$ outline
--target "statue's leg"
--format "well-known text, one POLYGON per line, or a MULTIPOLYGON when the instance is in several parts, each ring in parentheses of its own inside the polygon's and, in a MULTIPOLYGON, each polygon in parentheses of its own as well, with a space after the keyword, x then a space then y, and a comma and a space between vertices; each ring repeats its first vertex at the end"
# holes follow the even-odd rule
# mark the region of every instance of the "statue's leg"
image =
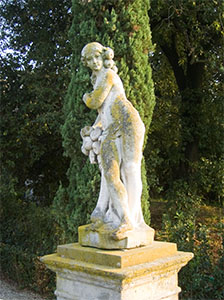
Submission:
POLYGON ((102 169, 101 176, 101 182, 99 198, 98 199, 97 204, 91 215, 91 220, 94 224, 94 228, 95 226, 96 228, 102 225, 103 221, 109 206, 109 197, 108 193, 107 186, 103 170, 102 169))
POLYGON ((122 173, 125 179, 125 186, 127 191, 128 197, 128 204, 130 208, 131 220, 134 225, 137 226, 144 222, 142 213, 141 204, 142 185, 141 174, 141 161, 123 161, 122 166, 122 173))
POLYGON ((128 135, 128 140, 123 134, 122 143, 122 147, 123 158, 121 168, 122 177, 124 178, 125 186, 127 191, 128 197, 128 203, 130 210, 131 216, 131 220, 135 227, 136 226, 141 225, 144 221, 141 206, 142 183, 141 176, 141 170, 142 150, 144 138, 144 127, 142 123, 141 123, 133 129, 132 127, 128 135))
POLYGON ((102 144, 101 152, 102 162, 102 167, 104 172, 110 199, 113 204, 113 208, 115 209, 120 221, 120 226, 115 233, 114 238, 119 239, 124 238, 122 234, 126 231, 131 229, 132 227, 128 202, 128 198, 127 191, 124 185, 121 180, 120 175, 119 153, 119 149, 117 145, 116 140, 111 139, 107 137, 102 144))

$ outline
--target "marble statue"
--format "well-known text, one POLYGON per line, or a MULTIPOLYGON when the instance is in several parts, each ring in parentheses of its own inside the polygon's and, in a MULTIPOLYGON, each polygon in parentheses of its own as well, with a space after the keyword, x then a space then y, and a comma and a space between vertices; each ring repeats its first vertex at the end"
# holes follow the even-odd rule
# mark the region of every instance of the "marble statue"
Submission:
POLYGON ((86 45, 81 52, 82 62, 92 70, 92 74, 91 79, 93 87, 93 91, 89 93, 84 93, 83 100, 87 107, 98 111, 97 119, 93 125, 84 127, 81 131, 81 135, 83 140, 82 151, 85 155, 88 155, 91 163, 98 163, 101 173, 101 184, 99 196, 96 207, 92 213, 91 218, 91 228, 96 231, 101 230, 111 232, 111 235, 114 240, 123 240, 127 235, 127 233, 137 228, 143 231, 147 226, 144 221, 141 206, 142 183, 141 178, 141 169, 142 151, 145 129, 144 125, 137 111, 127 99, 125 93, 122 82, 117 73, 117 68, 113 60, 114 54, 112 49, 102 46, 100 43, 94 42, 86 45))
POLYGON ((81 53, 83 63, 92 70, 92 77, 93 91, 84 95, 83 100, 88 108, 98 110, 98 115, 94 124, 83 128, 81 134, 83 141, 82 152, 89 157, 91 163, 98 163, 101 173, 101 184, 98 202, 91 216, 91 224, 79 226, 78 231, 78 243, 72 243, 65 245, 59 245, 56 253, 44 256, 40 259, 46 266, 57 274, 57 289, 55 293, 58 300, 67 299, 105 299, 112 300, 116 299, 131 300, 143 299, 148 300, 178 300, 178 295, 181 290, 178 286, 178 271, 193 257, 192 253, 179 252, 175 243, 154 242, 154 229, 145 224, 141 208, 141 195, 142 191, 141 168, 142 150, 145 128, 137 111, 127 99, 113 59, 114 54, 112 49, 104 47, 97 42, 86 44, 81 53))

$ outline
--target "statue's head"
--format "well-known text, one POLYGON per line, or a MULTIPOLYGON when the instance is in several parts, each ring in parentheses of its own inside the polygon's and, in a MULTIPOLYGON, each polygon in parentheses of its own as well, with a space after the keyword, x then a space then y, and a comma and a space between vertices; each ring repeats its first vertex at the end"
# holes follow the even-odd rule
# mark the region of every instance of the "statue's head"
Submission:
POLYGON ((117 69, 113 60, 114 55, 114 51, 111 48, 102 46, 99 42, 93 42, 88 44, 82 49, 81 54, 81 59, 84 65, 88 67, 93 71, 99 71, 103 66, 106 68, 110 68, 117 72, 117 69))
POLYGON ((96 42, 95 42, 87 44, 82 50, 81 54, 81 58, 84 65, 88 67, 93 71, 98 71, 102 68, 103 64, 103 59, 102 55, 103 49, 104 47, 100 44, 96 42))

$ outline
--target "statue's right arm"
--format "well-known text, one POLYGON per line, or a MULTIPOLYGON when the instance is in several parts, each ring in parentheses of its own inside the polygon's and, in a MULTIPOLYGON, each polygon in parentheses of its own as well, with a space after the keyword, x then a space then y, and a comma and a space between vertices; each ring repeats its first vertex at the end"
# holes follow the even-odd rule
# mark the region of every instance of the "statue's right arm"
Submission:
POLYGON ((86 106, 90 108, 91 109, 97 109, 101 107, 104 101, 108 95, 112 87, 113 83, 113 73, 108 71, 105 75, 106 76, 102 76, 102 79, 98 81, 97 85, 96 86, 92 92, 84 95, 83 100, 85 102, 86 106))

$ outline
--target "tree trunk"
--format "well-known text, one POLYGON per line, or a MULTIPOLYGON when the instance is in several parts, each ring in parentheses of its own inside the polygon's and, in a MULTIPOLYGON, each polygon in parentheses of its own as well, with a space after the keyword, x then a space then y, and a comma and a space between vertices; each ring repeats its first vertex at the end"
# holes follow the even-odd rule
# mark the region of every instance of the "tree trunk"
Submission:
POLYGON ((179 166, 176 171, 175 178, 183 178, 188 181, 189 176, 192 171, 191 167, 192 163, 198 160, 199 156, 199 143, 200 137, 198 133, 198 124, 200 113, 200 106, 202 102, 202 83, 204 71, 204 63, 191 63, 189 57, 186 71, 179 63, 179 58, 175 46, 175 40, 173 39, 171 46, 166 45, 162 45, 161 47, 169 62, 173 70, 179 90, 181 97, 180 117, 181 125, 181 137, 180 150, 182 153, 182 157, 179 162, 179 166))

